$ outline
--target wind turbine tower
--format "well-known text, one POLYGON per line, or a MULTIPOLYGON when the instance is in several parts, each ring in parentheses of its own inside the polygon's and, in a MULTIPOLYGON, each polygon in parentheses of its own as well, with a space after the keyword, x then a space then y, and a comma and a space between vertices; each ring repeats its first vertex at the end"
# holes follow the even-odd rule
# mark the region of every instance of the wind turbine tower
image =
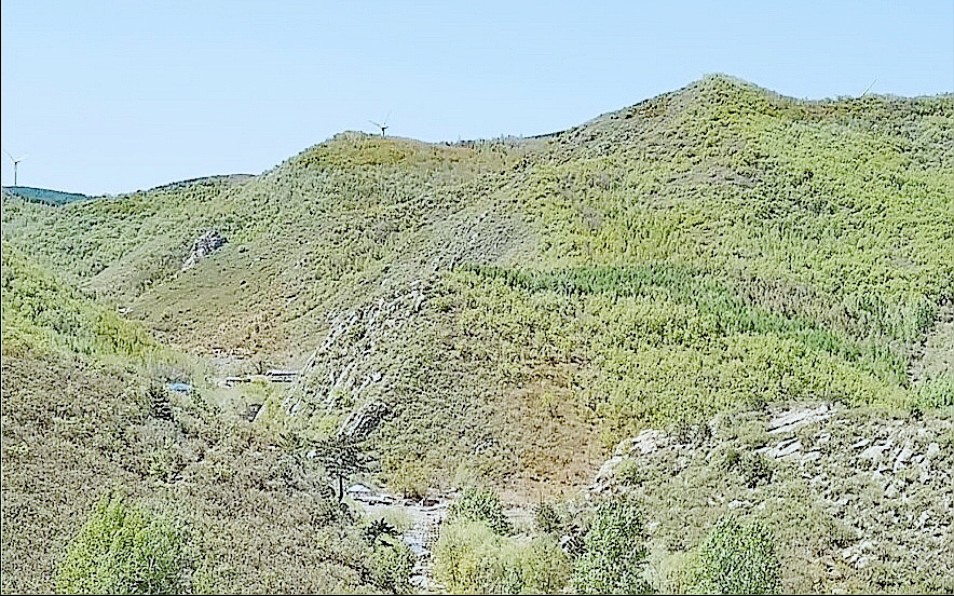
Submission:
POLYGON ((386 131, 389 127, 388 122, 390 116, 390 112, 387 117, 384 119, 383 123, 379 123, 374 121, 369 120, 369 122, 375 126, 380 129, 382 138, 386 135, 386 131))
POLYGON ((9 158, 12 161, 14 170, 14 186, 18 185, 17 179, 18 175, 18 164, 26 159, 26 155, 16 158, 8 152, 4 150, 4 152, 9 158))

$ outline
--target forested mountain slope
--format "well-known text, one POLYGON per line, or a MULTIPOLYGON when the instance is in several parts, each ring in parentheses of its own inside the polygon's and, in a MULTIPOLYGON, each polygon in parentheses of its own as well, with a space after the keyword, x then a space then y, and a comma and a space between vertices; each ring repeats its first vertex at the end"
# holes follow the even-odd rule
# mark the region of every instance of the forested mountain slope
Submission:
MULTIPOLYGON (((203 362, 196 384, 278 368, 301 371, 297 381, 268 392, 255 424, 323 437, 358 423, 368 432, 364 446, 377 462, 373 477, 400 493, 420 494, 485 483, 523 499, 576 494, 618 443, 650 428, 679 433, 708 422, 806 403, 930 418, 939 436, 948 436, 954 392, 950 327, 954 308, 954 95, 906 99, 882 96, 813 101, 791 99, 726 76, 714 76, 554 135, 441 144, 345 132, 249 179, 212 178, 138 193, 53 207, 4 197, 4 251, 21 251, 47 272, 110 311, 118 309, 156 342, 203 362)), ((11 295, 4 277, 4 324, 11 295)))

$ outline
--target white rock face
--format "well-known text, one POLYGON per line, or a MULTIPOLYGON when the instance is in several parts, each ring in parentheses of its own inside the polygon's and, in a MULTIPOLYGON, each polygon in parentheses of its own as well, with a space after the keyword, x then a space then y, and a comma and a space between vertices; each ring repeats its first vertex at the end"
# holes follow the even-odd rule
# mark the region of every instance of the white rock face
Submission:
POLYGON ((656 430, 648 429, 639 433, 636 437, 622 441, 615 449, 614 456, 604 462, 597 473, 593 483, 590 487, 590 491, 600 493, 611 485, 618 465, 628 458, 650 455, 669 443, 667 433, 656 430))
POLYGON ((638 452, 643 455, 647 455, 656 451, 666 436, 665 432, 648 429, 641 432, 634 438, 620 443, 616 450, 618 455, 631 454, 638 452))
POLYGON ((834 411, 832 405, 827 403, 824 403, 814 408, 806 409, 797 409, 786 413, 771 420, 768 426, 769 430, 769 434, 778 434, 790 432, 802 426, 815 422, 821 421, 831 417, 834 411))
POLYGON ((779 459, 791 456, 802 450, 802 444, 798 439, 792 438, 781 442, 774 447, 764 452, 769 457, 779 459))
POLYGON ((859 457, 862 459, 868 459, 877 462, 882 459, 884 452, 888 451, 893 445, 893 441, 888 442, 883 444, 870 446, 861 453, 859 457))
POLYGON ((328 313, 329 331, 302 368, 298 384, 290 390, 283 400, 283 409, 290 413, 304 402, 326 411, 338 406, 343 396, 348 394, 352 403, 362 403, 369 399, 384 399, 389 378, 386 370, 379 368, 381 360, 391 347, 392 340, 406 333, 407 328, 415 323, 427 299, 428 285, 425 280, 417 280, 387 296, 366 304, 355 310, 328 313))

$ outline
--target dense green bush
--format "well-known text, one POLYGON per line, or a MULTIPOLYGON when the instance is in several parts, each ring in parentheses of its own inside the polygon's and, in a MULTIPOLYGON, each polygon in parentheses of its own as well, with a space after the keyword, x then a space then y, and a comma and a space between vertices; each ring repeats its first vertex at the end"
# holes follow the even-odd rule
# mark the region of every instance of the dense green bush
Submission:
POLYGON ((764 526, 757 522, 743 523, 734 518, 728 518, 719 523, 711 532, 699 548, 696 575, 697 588, 705 593, 718 594, 775 594, 780 586, 780 565, 776 552, 774 537, 764 526))
POLYGON ((469 594, 498 592, 502 594, 499 584, 503 583, 498 576, 496 564, 500 561, 495 555, 499 552, 501 537, 493 532, 485 523, 470 521, 449 521, 442 527, 439 539, 434 548, 434 575, 451 593, 469 594))
POLYGON ((390 470, 388 485, 396 492, 405 498, 414 499, 420 499, 425 496, 431 483, 431 473, 422 461, 407 454, 405 459, 399 459, 393 452, 385 454, 382 462, 384 466, 393 465, 393 470, 390 470))
POLYGON ((561 593, 570 582, 572 570, 571 561, 551 536, 537 536, 519 550, 518 564, 523 584, 522 593, 529 594, 554 594, 561 593))
POLYGON ((762 454, 749 451, 741 451, 734 449, 730 449, 725 452, 721 467, 724 471, 738 474, 746 486, 751 488, 771 482, 773 472, 770 460, 762 454))
POLYGON ((118 314, 93 301, 52 273, 39 266, 25 254, 3 241, 2 252, 2 283, 3 351, 18 352, 25 348, 41 351, 72 351, 104 358, 115 356, 143 359, 160 351, 158 344, 144 328, 121 318, 118 314))
POLYGON ((615 481, 622 486, 636 486, 645 480, 645 471, 640 461, 635 458, 626 458, 618 465, 614 473, 615 481))
POLYGON ((914 411, 922 412, 931 410, 937 408, 949 408, 954 407, 954 374, 949 374, 926 381, 917 388, 916 397, 909 407, 914 411))
POLYGON ((175 522, 164 516, 128 502, 118 494, 103 499, 70 545, 56 579, 56 590, 61 593, 86 594, 167 594, 182 593, 188 589, 188 581, 185 534, 175 522))
POLYGON ((492 531, 498 534, 507 535, 513 532, 512 525, 506 516, 499 498, 493 491, 474 487, 469 487, 463 491, 460 497, 451 504, 448 510, 448 520, 485 522, 492 531))
POLYGON ((647 594, 652 590, 644 575, 648 551, 645 542, 645 536, 642 518, 638 505, 633 500, 615 500, 601 503, 597 508, 591 526, 584 539, 585 552, 576 562, 573 572, 573 586, 580 594, 647 594))
POLYGON ((414 563, 414 556, 408 547, 399 539, 384 537, 377 540, 373 546, 370 555, 371 583, 388 593, 405 594, 412 592, 410 579, 414 563))
POLYGON ((473 594, 546 594, 559 593, 567 584, 570 577, 570 561, 551 537, 543 536, 527 541, 498 534, 492 531, 485 522, 474 521, 456 521, 445 524, 434 550, 434 575, 450 593, 473 594))
POLYGON ((553 504, 546 502, 542 502, 535 505, 533 512, 534 516, 534 525, 539 532, 547 534, 556 534, 562 529, 563 523, 562 517, 553 504))

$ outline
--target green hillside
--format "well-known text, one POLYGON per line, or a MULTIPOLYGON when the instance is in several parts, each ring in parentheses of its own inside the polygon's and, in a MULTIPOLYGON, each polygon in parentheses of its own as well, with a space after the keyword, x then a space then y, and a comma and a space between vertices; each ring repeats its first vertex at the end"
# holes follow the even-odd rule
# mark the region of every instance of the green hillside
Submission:
MULTIPOLYGON (((949 437, 954 393, 951 322, 954 318, 954 95, 906 99, 877 96, 818 101, 794 100, 728 77, 715 76, 552 136, 443 144, 344 132, 251 179, 216 178, 58 207, 10 199, 4 207, 4 345, 32 342, 80 354, 98 353, 104 340, 87 332, 107 315, 22 315, 46 284, 69 284, 71 297, 135 321, 135 353, 154 343, 198 361, 219 409, 248 404, 247 396, 212 389, 218 379, 276 368, 301 370, 297 382, 263 393, 264 412, 250 425, 322 437, 374 411, 364 447, 378 462, 370 477, 398 493, 448 493, 472 485, 492 486, 519 503, 576 497, 619 443, 649 428, 684 434, 709 422, 822 402, 872 417, 926 417, 939 437, 949 437), (28 255, 48 281, 25 283, 6 275, 9 250, 28 255), (222 240, 207 252, 201 238, 222 240)), ((790 555, 782 571, 789 589, 940 589, 906 559, 887 569, 899 576, 880 584, 852 567, 845 584, 801 571, 805 555, 790 555)), ((725 472, 714 466, 703 487, 725 472)), ((679 516, 701 506, 689 498, 679 516)), ((650 489, 655 506, 666 500, 650 489)), ((951 540, 949 523, 939 540, 951 540)))
POLYGON ((74 193, 41 188, 18 186, 4 187, 5 192, 28 201, 55 206, 64 205, 76 201, 88 200, 92 197, 79 193, 74 193))
MULTIPOLYGON (((129 584, 101 574, 89 585, 68 581, 67 555, 81 546, 96 551, 95 537, 83 545, 76 536, 103 500, 172 522, 183 548, 175 573, 164 585, 189 593, 246 592, 274 593, 292 589, 313 592, 376 592, 383 586, 375 578, 376 553, 364 543, 357 520, 338 509, 323 484, 323 475, 293 451, 279 448, 283 439, 214 406, 199 364, 158 344, 140 325, 125 321, 37 267, 17 249, 3 243, 3 349, 2 592, 7 593, 50 593, 55 587, 58 592, 138 592, 134 577, 129 584), (187 396, 166 390, 163 385, 171 380, 188 380, 194 388, 187 396), (315 540, 325 540, 327 549, 316 548, 315 540)), ((141 533, 135 539, 146 544, 150 538, 141 533)), ((115 576, 125 577, 118 563, 115 576)))

